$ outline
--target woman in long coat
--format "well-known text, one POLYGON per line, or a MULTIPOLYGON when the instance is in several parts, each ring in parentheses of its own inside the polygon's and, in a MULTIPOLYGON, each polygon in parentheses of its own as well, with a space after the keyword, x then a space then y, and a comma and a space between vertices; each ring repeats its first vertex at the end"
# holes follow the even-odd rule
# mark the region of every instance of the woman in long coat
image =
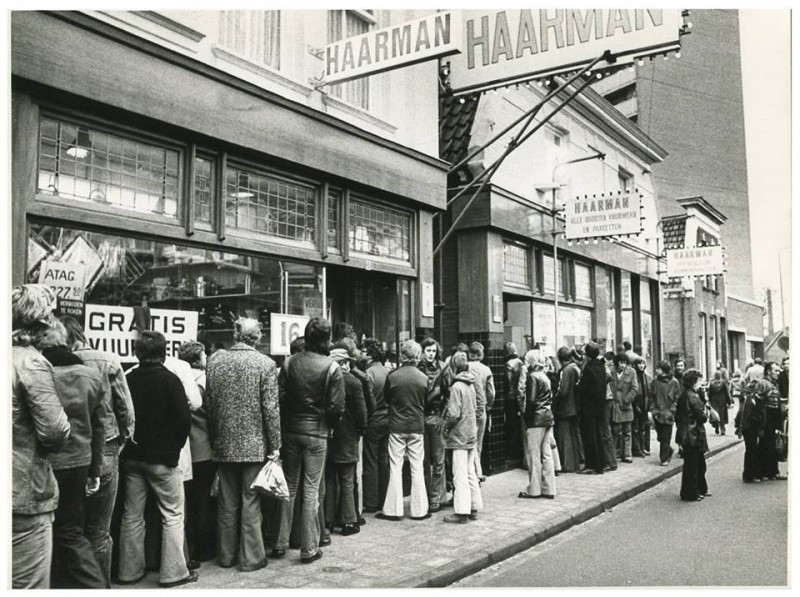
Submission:
POLYGON ((722 375, 719 371, 715 373, 714 379, 709 386, 709 401, 711 405, 719 415, 719 422, 715 433, 725 435, 725 427, 729 422, 728 409, 732 402, 728 382, 724 380, 722 375))
POLYGON ((681 499, 685 501, 699 501, 710 494, 705 477, 706 469, 705 454, 708 450, 708 445, 704 425, 707 420, 704 404, 698 393, 699 388, 703 373, 695 369, 688 369, 682 377, 683 391, 678 400, 676 412, 676 419, 680 422, 681 435, 680 440, 683 450, 683 464, 680 494, 681 499))

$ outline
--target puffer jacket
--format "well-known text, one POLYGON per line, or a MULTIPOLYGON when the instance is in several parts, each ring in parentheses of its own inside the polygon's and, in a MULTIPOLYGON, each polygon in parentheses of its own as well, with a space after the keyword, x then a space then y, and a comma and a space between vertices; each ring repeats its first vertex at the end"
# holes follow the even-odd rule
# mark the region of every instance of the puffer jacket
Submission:
POLYGON ((330 443, 330 462, 341 464, 353 463, 359 461, 359 438, 364 434, 367 424, 367 415, 362 383, 351 372, 343 372, 343 379, 345 387, 345 408, 344 413, 335 428, 330 443))
POLYGON ((326 438, 337 424, 345 409, 345 386, 341 369, 330 357, 308 350, 304 350, 292 356, 281 370, 278 381, 282 428, 284 432, 326 438))
POLYGON ((58 504, 58 490, 47 452, 59 449, 70 436, 70 423, 56 393, 52 367, 34 347, 12 346, 12 514, 32 515, 55 511, 58 504))
POLYGON ((205 405, 209 423, 208 430, 213 452, 213 460, 220 462, 264 462, 269 453, 281 448, 280 417, 276 366, 273 360, 244 343, 236 343, 228 350, 216 356, 207 364, 205 405))
POLYGON ((85 466, 89 466, 88 477, 99 478, 105 444, 104 415, 103 402, 110 401, 108 384, 104 384, 96 370, 83 364, 80 358, 65 347, 54 347, 42 350, 43 355, 53 365, 56 391, 70 423, 71 430, 69 439, 60 451, 51 454, 51 464, 54 470, 61 470, 85 466))
POLYGON ((653 413, 653 417, 656 422, 663 424, 673 424, 677 402, 681 390, 678 381, 670 375, 658 375, 651 384, 653 413))
POLYGON ((633 408, 633 402, 638 391, 638 384, 635 371, 632 367, 628 366, 620 376, 616 371, 611 373, 611 386, 614 397, 614 406, 613 421, 617 423, 632 422, 634 417, 633 408))
POLYGON ((524 395, 521 400, 520 408, 526 428, 537 427, 550 427, 554 425, 554 420, 551 409, 552 399, 552 394, 549 380, 544 372, 540 370, 528 372, 524 395))
POLYGON ((468 371, 464 371, 455 376, 450 387, 449 398, 447 402, 444 416, 443 431, 444 444, 446 449, 460 449, 467 450, 475 448, 477 440, 476 404, 475 377, 468 371))

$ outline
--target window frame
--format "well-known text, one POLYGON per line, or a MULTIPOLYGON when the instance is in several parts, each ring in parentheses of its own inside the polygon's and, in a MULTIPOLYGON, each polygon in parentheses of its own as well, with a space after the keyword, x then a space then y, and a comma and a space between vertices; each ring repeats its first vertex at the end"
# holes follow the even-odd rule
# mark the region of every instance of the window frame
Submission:
POLYGON ((191 144, 179 142, 172 138, 153 133, 146 129, 135 128, 100 118, 93 118, 69 109, 58 109, 47 103, 40 103, 37 116, 35 144, 34 191, 34 203, 50 205, 113 216, 130 218, 134 220, 155 222, 185 228, 188 189, 187 178, 190 174, 185 161, 191 144), (60 195, 42 192, 39 188, 38 180, 40 169, 40 149, 43 119, 49 119, 98 132, 102 134, 120 137, 124 140, 145 144, 177 153, 177 184, 176 211, 174 216, 170 216, 127 209, 110 202, 100 205, 90 199, 75 199, 60 195))
POLYGON ((348 190, 345 206, 346 210, 344 222, 344 245, 346 245, 348 258, 356 257, 371 262, 379 262, 394 265, 403 265, 417 268, 417 256, 416 251, 417 243, 418 215, 417 211, 401 207, 376 197, 350 189, 348 190), (350 247, 350 230, 354 223, 350 213, 353 202, 361 202, 378 208, 396 212, 409 216, 409 260, 405 261, 401 259, 357 251, 350 247))
POLYGON ((534 287, 533 281, 535 280, 536 270, 534 263, 535 259, 531 256, 531 248, 521 243, 502 238, 503 252, 503 260, 502 264, 503 280, 503 285, 514 291, 522 290, 528 293, 532 292, 534 287), (527 282, 523 283, 509 280, 506 276, 506 246, 522 250, 525 257, 525 275, 527 282))

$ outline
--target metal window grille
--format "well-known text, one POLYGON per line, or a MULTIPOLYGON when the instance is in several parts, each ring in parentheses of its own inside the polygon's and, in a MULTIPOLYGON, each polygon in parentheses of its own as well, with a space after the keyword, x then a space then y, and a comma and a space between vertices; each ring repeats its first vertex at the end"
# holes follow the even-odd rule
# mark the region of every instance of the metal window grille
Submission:
POLYGON ((349 247, 351 251, 391 258, 409 262, 411 246, 411 216, 407 213, 394 210, 364 201, 352 199, 350 203, 349 215, 350 225, 348 233, 349 247))
POLYGON ((220 45, 237 53, 255 63, 268 66, 280 70, 280 40, 281 26, 280 11, 276 10, 261 11, 253 10, 236 10, 232 11, 220 11, 220 45))
POLYGON ((227 168, 225 178, 226 226, 261 233, 280 238, 304 242, 314 242, 316 213, 316 193, 313 187, 271 176, 251 172, 236 168, 227 168))
POLYGON ((341 249, 339 238, 339 231, 341 227, 340 215, 342 196, 341 191, 334 189, 330 189, 328 193, 328 212, 327 243, 330 248, 341 249))
POLYGON ((179 196, 179 152, 81 126, 43 117, 40 121, 38 166, 38 190, 43 193, 119 207, 133 211, 151 213, 173 217, 177 216, 179 196))
POLYGON ((510 243, 504 243, 503 248, 503 265, 504 281, 513 284, 529 286, 529 257, 527 249, 510 243))
POLYGON ((212 174, 213 170, 211 161, 203 158, 195 158, 194 181, 195 181, 194 190, 194 221, 210 223, 211 219, 212 196, 213 182, 212 174))
MULTIPOLYGON (((328 12, 328 43, 330 43, 362 34, 369 31, 375 19, 369 19, 373 12, 362 10, 333 10, 328 12)), ((341 99, 346 102, 367 110, 370 108, 369 79, 366 77, 347 82, 330 86, 330 95, 341 99)))

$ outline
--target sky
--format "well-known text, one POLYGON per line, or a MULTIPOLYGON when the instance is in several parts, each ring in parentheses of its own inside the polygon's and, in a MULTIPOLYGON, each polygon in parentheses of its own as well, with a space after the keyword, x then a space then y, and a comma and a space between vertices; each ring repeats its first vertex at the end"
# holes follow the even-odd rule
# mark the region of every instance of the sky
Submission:
POLYGON ((756 297, 761 297, 761 288, 772 287, 773 293, 774 317, 776 328, 781 322, 779 261, 783 278, 783 299, 785 310, 785 323, 789 324, 791 313, 791 178, 791 52, 790 35, 791 19, 789 10, 762 10, 746 9, 739 11, 745 124, 747 151, 754 289, 756 297))

